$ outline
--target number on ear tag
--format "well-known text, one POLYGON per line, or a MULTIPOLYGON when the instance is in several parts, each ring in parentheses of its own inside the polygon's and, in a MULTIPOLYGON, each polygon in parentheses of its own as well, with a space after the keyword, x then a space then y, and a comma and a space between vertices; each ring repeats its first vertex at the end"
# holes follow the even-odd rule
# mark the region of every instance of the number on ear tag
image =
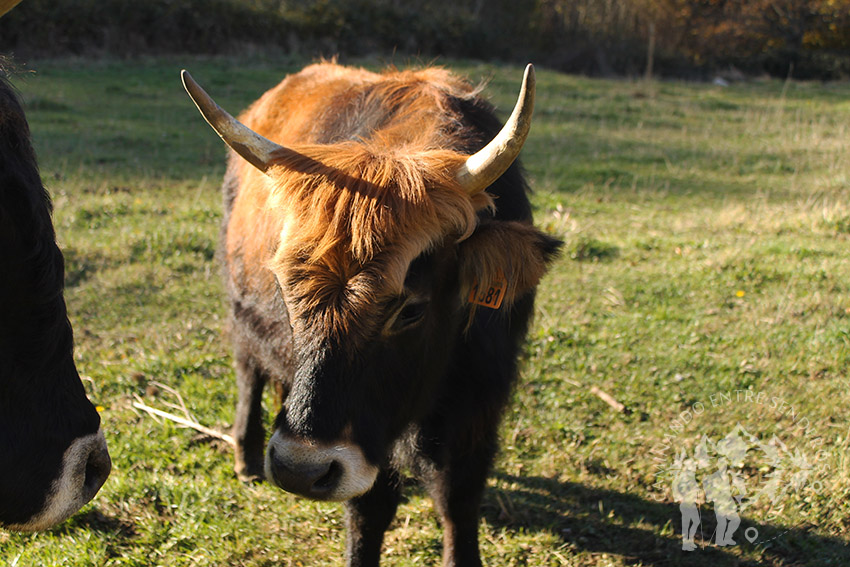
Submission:
POLYGON ((503 273, 500 270, 495 280, 489 282, 488 284, 482 285, 477 279, 471 288, 468 300, 471 303, 493 309, 499 309, 504 298, 507 287, 507 281, 503 273))

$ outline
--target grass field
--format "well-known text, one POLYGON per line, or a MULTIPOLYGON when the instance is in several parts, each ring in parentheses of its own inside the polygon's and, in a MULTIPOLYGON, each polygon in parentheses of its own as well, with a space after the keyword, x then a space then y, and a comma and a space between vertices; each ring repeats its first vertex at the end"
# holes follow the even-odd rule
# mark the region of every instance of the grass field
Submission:
MULTIPOLYGON (((850 355, 850 85, 758 81, 724 88, 707 84, 590 80, 539 70, 536 119, 523 159, 535 189, 536 222, 566 240, 565 252, 540 288, 536 318, 524 356, 523 377, 502 429, 503 447, 487 491, 481 527, 483 557, 488 565, 668 566, 850 565, 850 479, 848 401, 850 355), (734 546, 713 545, 713 504, 700 501, 701 525, 693 552, 681 551, 680 510, 669 489, 677 454, 695 455, 704 436, 716 458, 723 438, 739 425, 749 433, 747 450, 728 463, 751 490, 734 546), (752 492, 773 480, 783 489, 775 503, 752 492), (600 390, 625 406, 620 412, 600 398, 600 390)), ((225 324, 225 299, 215 258, 221 206, 218 188, 224 167, 224 146, 202 120, 181 88, 178 72, 184 66, 227 108, 237 112, 305 61, 183 58, 124 61, 34 61, 15 82, 25 100, 43 175, 55 199, 55 223, 68 268, 66 297, 76 334, 76 358, 91 398, 100 407, 115 468, 96 500, 62 526, 33 536, 0 532, 0 565, 340 565, 344 538, 341 505, 308 502, 264 485, 244 486, 234 478, 229 446, 133 410, 134 395, 159 408, 174 398, 155 381, 177 390, 199 422, 225 430, 234 418, 235 388, 225 324)), ((385 565, 438 564, 442 534, 427 496, 412 486, 385 543, 385 565)), ((487 92, 502 111, 512 106, 522 69, 452 61, 445 64, 475 80, 490 79, 487 92)))

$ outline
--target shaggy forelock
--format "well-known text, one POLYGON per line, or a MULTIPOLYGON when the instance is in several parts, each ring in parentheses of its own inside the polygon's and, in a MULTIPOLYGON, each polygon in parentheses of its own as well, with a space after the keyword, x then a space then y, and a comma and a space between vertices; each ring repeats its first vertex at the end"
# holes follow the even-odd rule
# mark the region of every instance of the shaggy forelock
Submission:
POLYGON ((331 305, 349 306, 380 300, 375 294, 400 294, 409 264, 416 256, 447 238, 461 240, 472 234, 477 222, 476 211, 493 203, 485 193, 471 198, 455 181, 454 173, 466 157, 455 152, 443 150, 412 151, 404 147, 392 148, 374 143, 349 142, 327 146, 316 145, 285 149, 276 157, 274 167, 280 168, 270 205, 282 212, 290 226, 274 260, 273 271, 286 274, 299 310, 331 305))

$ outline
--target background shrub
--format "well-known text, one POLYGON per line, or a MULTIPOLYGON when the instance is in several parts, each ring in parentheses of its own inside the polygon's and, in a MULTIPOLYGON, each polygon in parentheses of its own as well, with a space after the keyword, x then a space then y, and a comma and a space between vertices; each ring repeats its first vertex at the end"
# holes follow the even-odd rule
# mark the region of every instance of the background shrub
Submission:
POLYGON ((121 0, 27 0, 0 21, 0 49, 38 55, 103 54, 118 56, 175 52, 219 54, 260 48, 314 55, 396 53, 426 57, 443 56, 521 61, 530 59, 563 71, 600 75, 643 74, 651 61, 653 72, 668 75, 706 75, 734 67, 745 72, 809 78, 836 78, 850 76, 850 0, 579 0, 426 0, 415 2, 400 0, 146 0, 138 3, 121 0))

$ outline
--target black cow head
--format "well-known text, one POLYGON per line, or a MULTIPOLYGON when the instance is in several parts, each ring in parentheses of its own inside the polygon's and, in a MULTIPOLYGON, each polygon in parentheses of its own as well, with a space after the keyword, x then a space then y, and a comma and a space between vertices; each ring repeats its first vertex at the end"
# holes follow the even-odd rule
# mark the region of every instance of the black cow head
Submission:
POLYGON ((92 498, 108 476, 111 465, 103 435, 99 428, 100 417, 87 398, 73 361, 72 334, 63 297, 63 258, 56 244, 50 216, 50 202, 39 177, 25 117, 9 85, 0 78, 0 525, 21 530, 42 529, 64 520, 92 498))

